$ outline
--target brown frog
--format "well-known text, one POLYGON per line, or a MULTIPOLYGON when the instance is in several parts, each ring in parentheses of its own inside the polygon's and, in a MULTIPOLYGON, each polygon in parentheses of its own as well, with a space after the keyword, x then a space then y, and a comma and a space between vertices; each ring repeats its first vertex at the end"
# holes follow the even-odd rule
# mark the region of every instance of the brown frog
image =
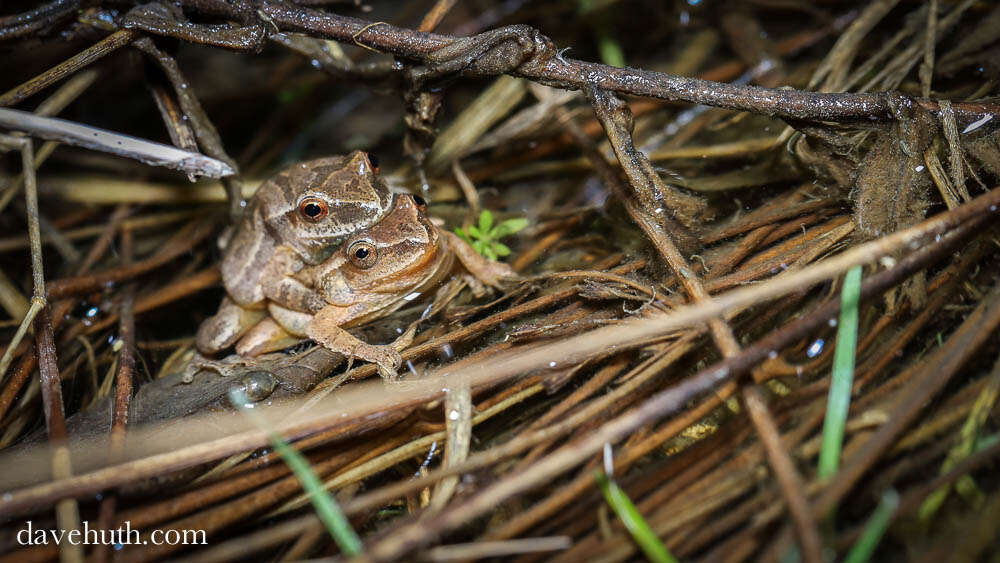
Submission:
POLYGON ((302 268, 293 277, 304 286, 310 288, 325 301, 319 308, 310 303, 303 308, 271 301, 267 307, 270 316, 254 322, 252 327, 236 344, 236 352, 243 356, 253 356, 285 348, 305 338, 309 338, 331 350, 377 364, 380 374, 386 377, 394 376, 401 362, 400 353, 391 345, 372 345, 358 339, 344 329, 387 315, 434 288, 460 265, 479 282, 497 288, 501 279, 517 277, 507 265, 485 259, 456 235, 438 227, 428 218, 422 198, 398 193, 389 214, 377 223, 352 235, 322 263, 302 268))
POLYGON ((231 346, 251 326, 266 315, 265 303, 274 302, 300 311, 320 309, 326 302, 310 288, 302 284, 294 275, 306 266, 318 264, 327 258, 348 235, 376 223, 388 213, 392 200, 390 189, 378 175, 377 163, 367 153, 356 151, 344 156, 329 157, 296 164, 284 170, 262 184, 250 201, 244 216, 235 229, 225 249, 220 268, 227 295, 217 314, 203 323, 199 329, 196 344, 202 354, 213 355, 231 346))

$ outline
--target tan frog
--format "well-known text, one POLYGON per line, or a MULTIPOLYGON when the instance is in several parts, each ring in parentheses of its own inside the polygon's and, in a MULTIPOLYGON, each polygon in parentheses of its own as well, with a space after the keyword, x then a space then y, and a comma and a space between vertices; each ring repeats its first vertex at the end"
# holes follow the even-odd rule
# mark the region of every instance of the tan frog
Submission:
POLYGON ((356 151, 344 156, 336 156, 295 164, 263 183, 250 201, 244 217, 236 227, 225 249, 220 268, 227 295, 217 314, 199 326, 196 344, 202 354, 213 355, 233 345, 249 327, 266 316, 265 303, 274 302, 299 311, 317 310, 326 303, 315 291, 301 283, 294 275, 304 267, 322 263, 348 235, 376 223, 388 213, 393 196, 383 180, 378 177, 377 163, 367 153, 356 151))
POLYGON ((428 218, 423 200, 408 194, 397 194, 391 212, 379 222, 350 236, 328 259, 317 265, 303 268, 294 277, 304 285, 313 288, 325 301, 324 306, 303 312, 272 302, 268 304, 269 317, 258 321, 236 344, 237 353, 244 356, 253 356, 287 347, 307 337, 331 350, 377 364, 380 374, 386 377, 394 376, 401 362, 400 353, 391 345, 372 345, 357 339, 345 329, 389 314, 416 298, 433 290, 460 265, 478 281, 496 288, 502 279, 518 277, 507 265, 485 259, 456 235, 438 227, 428 218))

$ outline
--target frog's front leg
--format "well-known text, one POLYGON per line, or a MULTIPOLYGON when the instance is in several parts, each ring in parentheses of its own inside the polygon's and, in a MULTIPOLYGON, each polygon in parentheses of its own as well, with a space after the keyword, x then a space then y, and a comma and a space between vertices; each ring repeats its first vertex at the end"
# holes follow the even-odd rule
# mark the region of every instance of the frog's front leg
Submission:
POLYGON ((312 288, 307 286, 293 276, 306 265, 303 261, 292 249, 285 247, 279 247, 275 252, 263 269, 261 280, 262 287, 265 297, 278 304, 297 311, 312 312, 322 309, 326 304, 322 297, 312 288))
POLYGON ((380 375, 387 379, 395 379, 402 360, 398 351, 391 345, 374 345, 363 342, 339 326, 344 322, 344 314, 351 314, 347 308, 330 305, 315 314, 308 324, 306 333, 309 337, 329 350, 343 354, 349 357, 355 357, 376 364, 380 375))
POLYGON ((507 264, 487 259, 479 254, 466 242, 453 233, 442 229, 441 232, 444 236, 449 249, 456 255, 463 266, 474 278, 483 284, 497 289, 501 288, 501 280, 515 280, 519 278, 518 274, 507 264))
POLYGON ((201 354, 212 356, 230 347, 267 314, 264 309, 252 309, 241 307, 227 296, 223 298, 218 311, 214 316, 202 322, 197 331, 196 338, 196 347, 201 354))

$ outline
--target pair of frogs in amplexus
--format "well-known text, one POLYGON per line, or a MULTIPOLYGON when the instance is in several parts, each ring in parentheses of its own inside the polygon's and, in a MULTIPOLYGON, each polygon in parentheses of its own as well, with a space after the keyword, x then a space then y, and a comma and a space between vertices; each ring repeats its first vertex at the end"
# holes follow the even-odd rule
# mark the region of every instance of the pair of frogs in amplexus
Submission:
POLYGON ((233 230, 222 256, 221 271, 226 294, 217 313, 199 326, 196 342, 202 368, 218 364, 208 359, 234 346, 237 354, 250 362, 258 355, 283 349, 307 338, 335 352, 374 363, 383 377, 394 377, 402 361, 395 344, 375 345, 360 340, 344 329, 393 313, 415 296, 434 289, 460 266, 480 284, 497 288, 502 280, 518 277, 509 266, 483 258, 462 239, 432 223, 422 197, 391 191, 379 174, 377 162, 371 155, 357 150, 345 156, 336 156, 295 164, 263 183, 248 203, 245 213, 233 230))

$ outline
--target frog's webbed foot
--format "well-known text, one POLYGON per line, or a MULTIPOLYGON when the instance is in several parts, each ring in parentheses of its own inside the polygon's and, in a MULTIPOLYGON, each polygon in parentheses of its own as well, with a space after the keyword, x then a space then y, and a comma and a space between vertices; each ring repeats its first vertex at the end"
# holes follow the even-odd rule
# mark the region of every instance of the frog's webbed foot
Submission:
POLYGON ((401 355, 393 345, 374 345, 363 342, 339 326, 338 308, 330 306, 322 310, 314 316, 307 329, 308 336, 319 344, 332 351, 340 353, 350 358, 356 358, 373 363, 377 366, 379 374, 384 378, 390 380, 396 379, 398 370, 402 363, 401 355))
POLYGON ((502 281, 515 281, 519 279, 519 275, 507 264, 487 259, 476 252, 469 244, 453 233, 442 230, 450 248, 458 258, 464 268, 471 274, 470 285, 473 291, 477 296, 485 292, 484 286, 496 289, 502 289, 502 281))

